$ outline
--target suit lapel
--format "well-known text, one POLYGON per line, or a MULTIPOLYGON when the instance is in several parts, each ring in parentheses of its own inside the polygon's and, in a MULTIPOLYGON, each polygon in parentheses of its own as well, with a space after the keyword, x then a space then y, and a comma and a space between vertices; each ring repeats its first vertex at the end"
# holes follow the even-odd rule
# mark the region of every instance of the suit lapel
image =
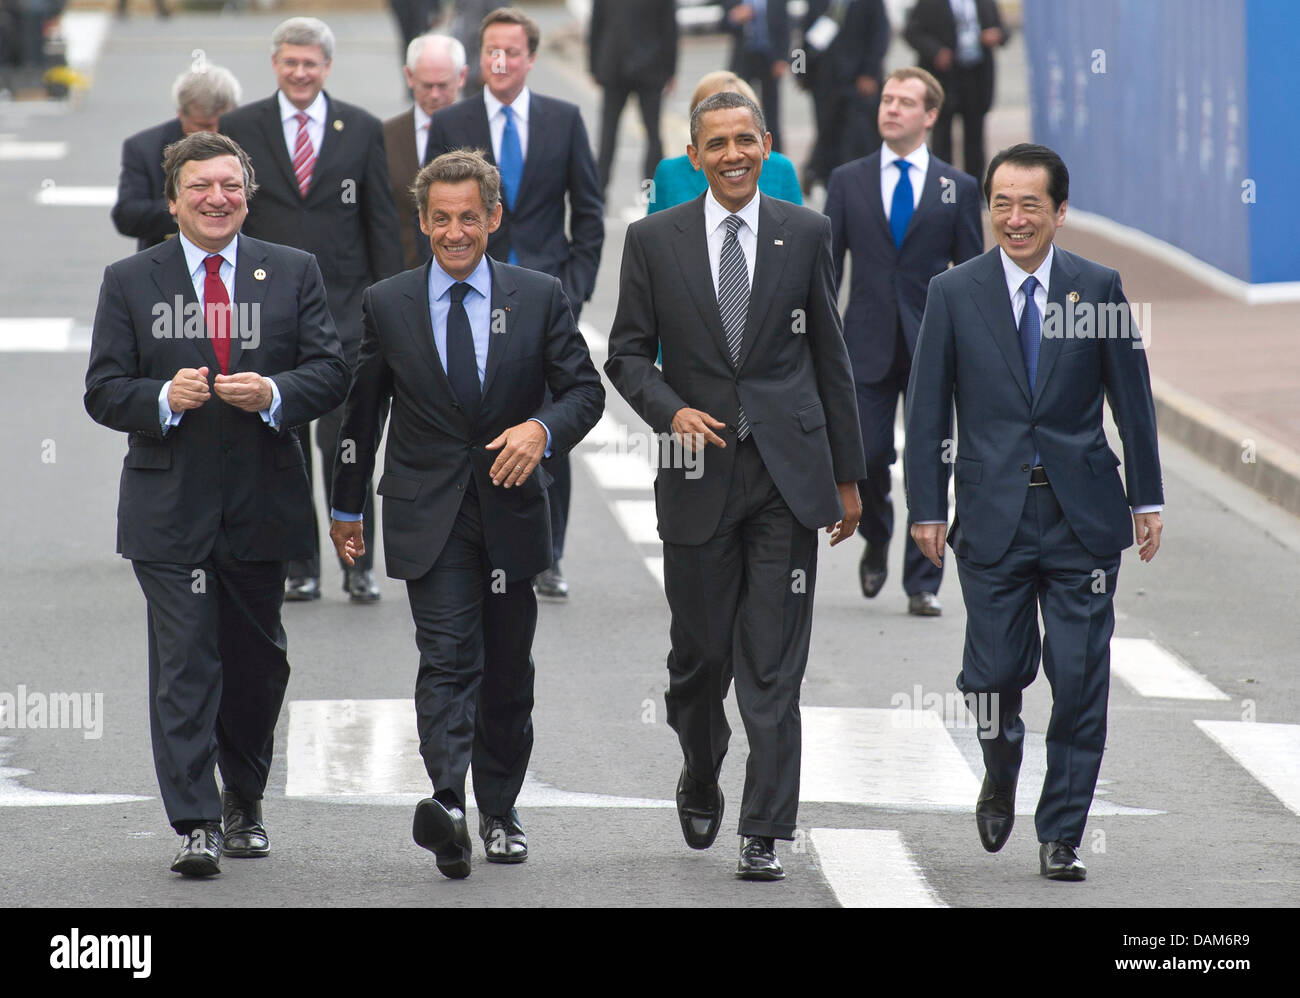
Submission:
POLYGON ((260 335, 260 315, 268 286, 278 276, 268 264, 265 250, 249 237, 241 236, 238 243, 237 260, 232 306, 229 369, 231 373, 237 373, 242 355, 242 333, 249 332, 235 323, 242 317, 260 335))
POLYGON ((674 253, 687 291, 724 357, 730 362, 730 355, 721 321, 713 279, 704 220, 704 195, 700 195, 693 203, 694 207, 678 225, 678 232, 674 241, 674 253))
POLYGON ((485 400, 492 385, 503 356, 509 347, 514 325, 512 310, 516 303, 517 286, 513 276, 498 262, 488 258, 492 282, 489 323, 488 352, 486 360, 482 395, 485 400))
POLYGON ((307 197, 308 201, 322 197, 331 199, 339 195, 332 185, 325 185, 327 173, 337 160, 339 144, 346 140, 346 117, 325 92, 326 108, 323 137, 313 168, 312 178, 307 197))
POLYGON ((261 126, 266 144, 277 167, 281 172, 289 190, 297 191, 298 186, 286 143, 283 125, 280 115, 278 92, 262 105, 261 126))
POLYGON ((407 271, 403 276, 403 295, 406 300, 403 312, 408 334, 418 355, 428 368, 436 388, 430 401, 436 405, 440 399, 451 400, 455 397, 441 360, 438 355, 435 343, 428 290, 431 261, 415 271, 407 271))
POLYGON ((977 285, 972 290, 972 297, 991 335, 1003 357, 1027 403, 1033 404, 1024 364, 1024 359, 1003 271, 999 249, 995 247, 984 255, 985 262, 974 275, 977 285))
POLYGON ((535 182, 535 176, 540 167, 539 162, 542 158, 543 144, 533 144, 533 138, 545 135, 551 138, 546 131, 551 119, 549 112, 544 100, 534 94, 530 94, 530 106, 528 126, 529 140, 523 166, 519 188, 516 199, 516 211, 523 201, 531 183, 535 182))
POLYGON ((181 241, 176 237, 152 249, 154 263, 158 265, 153 271, 152 276, 160 296, 160 301, 173 311, 173 337, 190 342, 198 359, 196 367, 207 366, 212 373, 219 372, 216 355, 207 333, 206 323, 200 313, 201 336, 185 336, 185 324, 192 311, 200 309, 201 304, 195 292, 192 277, 188 270, 181 241), (180 308, 175 307, 179 297, 180 308))
MULTIPOLYGON (((1047 314, 1053 311, 1063 321, 1066 314, 1065 309, 1066 295, 1073 290, 1077 290, 1074 285, 1078 277, 1078 269, 1069 255, 1058 247, 1053 247, 1053 261, 1049 277, 1047 314)), ((1064 346, 1065 329, 1058 327, 1054 336, 1043 335, 1040 345, 1039 359, 1034 396, 1036 404, 1042 397, 1047 383, 1056 362, 1064 346)), ((1046 330, 1047 313, 1041 319, 1046 330)))
POLYGON ((893 245, 893 236, 884 210, 881 189, 881 176, 880 153, 878 151, 862 161, 863 167, 859 175, 872 224, 879 230, 879 234, 889 245, 893 245))
MULTIPOLYGON (((759 194, 759 224, 756 242, 756 260, 745 329, 738 368, 743 366, 764 326, 791 251, 790 236, 785 224, 787 216, 777 200, 759 194)), ((778 323, 786 323, 790 316, 776 316, 778 323)))

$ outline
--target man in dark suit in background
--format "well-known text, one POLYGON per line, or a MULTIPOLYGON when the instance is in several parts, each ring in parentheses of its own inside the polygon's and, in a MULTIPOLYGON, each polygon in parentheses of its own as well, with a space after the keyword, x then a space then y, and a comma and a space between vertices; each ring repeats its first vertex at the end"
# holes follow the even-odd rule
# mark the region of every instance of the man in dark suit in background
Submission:
POLYGON ((355 518, 362 507, 390 397, 393 411, 381 481, 387 574, 406 581, 421 659, 415 693, 421 753, 435 794, 418 805, 412 832, 417 843, 435 853, 440 872, 457 879, 470 874, 470 845, 464 812, 466 772, 472 762, 480 831, 488 862, 517 863, 527 858, 527 839, 515 808, 532 746, 533 664, 531 650, 537 614, 531 579, 551 563, 547 473, 538 467, 544 453, 567 452, 596 424, 603 409, 604 391, 557 279, 485 258, 488 237, 501 218, 499 173, 476 152, 458 151, 442 155, 420 172, 416 184, 423 228, 431 243, 433 262, 370 288, 364 297, 365 337, 346 409, 343 436, 358 443, 356 463, 336 462, 332 537, 341 557, 350 561, 364 551, 363 530, 355 518))
POLYGON ((678 451, 659 468, 655 492, 671 621, 667 710, 685 756, 676 798, 684 837, 691 848, 709 848, 720 826, 724 803, 718 780, 730 733, 723 704, 733 676, 750 747, 738 830, 742 838, 738 877, 769 881, 784 877, 773 840, 795 835, 800 757, 799 693, 809 647, 819 528, 825 527, 835 544, 851 534, 861 513, 856 483, 864 473, 851 370, 836 306, 829 221, 813 211, 758 194, 759 174, 772 146, 758 106, 742 95, 726 91, 703 100, 692 115, 690 157, 710 182, 705 195, 632 224, 626 238, 618 304, 605 369, 611 381, 655 433, 676 437, 678 451))
POLYGON ((169 821, 185 839, 171 869, 188 877, 218 874, 220 855, 255 858, 270 851, 260 808, 273 753, 273 735, 288 679, 287 642, 280 620, 286 560, 306 554, 312 542, 300 510, 311 494, 294 428, 339 405, 347 390, 347 371, 318 268, 311 255, 239 234, 255 186, 249 158, 229 137, 199 132, 168 148, 165 185, 180 237, 107 267, 96 311, 84 405, 95 421, 130 435, 121 480, 116 549, 131 561, 148 606, 149 713, 156 773, 169 821), (219 765, 225 789, 219 792, 212 774, 219 765))
POLYGON ((241 96, 239 84, 228 70, 213 64, 182 73, 173 84, 172 98, 178 114, 175 118, 132 135, 123 144, 117 200, 110 214, 115 226, 122 235, 135 238, 140 251, 176 235, 177 227, 164 191, 165 181, 162 168, 163 152, 166 146, 198 131, 217 132, 219 116, 237 107, 241 96))
POLYGON ((427 243, 418 227, 418 214, 409 189, 425 158, 431 115, 457 101, 467 73, 465 50, 459 41, 448 35, 427 34, 413 39, 407 50, 404 71, 406 82, 415 99, 411 108, 384 122, 384 138, 390 181, 399 222, 404 265, 407 269, 417 266, 426 256, 416 248, 427 243))
POLYGON ((995 74, 994 49, 1007 43, 1008 34, 1002 24, 996 0, 918 0, 909 14, 904 33, 907 42, 916 50, 919 64, 938 79, 945 92, 945 100, 931 137, 934 153, 943 159, 953 163, 952 122, 955 115, 961 114, 963 134, 963 170, 978 178, 984 175, 985 153, 983 120, 993 103, 995 74))
MULTIPOLYGON (((859 567, 860 584, 867 599, 877 595, 885 582, 893 520, 891 467, 897 459, 894 443, 895 417, 900 395, 905 394, 928 284, 933 275, 982 253, 983 239, 978 181, 927 152, 925 136, 943 104, 944 93, 932 75, 913 66, 894 71, 886 81, 879 112, 879 126, 885 140, 879 151, 836 170, 831 176, 824 212, 831 218, 837 284, 842 278, 845 251, 852 254, 852 284, 845 320, 845 337, 853 365, 866 462, 866 478, 858 484, 864 508, 859 530, 866 543, 859 567)), ((936 617, 942 612, 937 596, 943 573, 908 542, 904 559, 904 588, 909 598, 909 614, 936 617)))
MULTIPOLYGON (((402 270, 399 225, 388 175, 381 122, 366 111, 333 98, 323 91, 334 53, 334 37, 328 26, 316 18, 293 17, 281 23, 272 33, 272 64, 279 86, 278 93, 222 116, 220 127, 246 150, 262 176, 261 195, 251 207, 246 229, 250 235, 313 252, 324 276, 330 306, 350 368, 355 365, 361 337, 361 296, 367 286, 402 270)), ((302 601, 320 598, 320 561, 318 544, 314 556, 290 564, 285 599, 302 601)), ((381 596, 372 575, 373 557, 367 554, 353 567, 343 565, 343 588, 353 602, 373 602, 381 596)), ((323 414, 316 425, 327 504, 342 410, 323 414)), ((309 426, 299 428, 311 478, 309 426)), ((314 501, 303 507, 302 516, 316 522, 314 501)))
POLYGON ((672 85, 678 58, 678 32, 675 0, 593 0, 588 43, 589 66, 592 76, 603 89, 600 143, 597 165, 602 191, 607 190, 615 151, 619 119, 629 96, 635 92, 646 134, 646 147, 641 178, 650 179, 663 156, 660 134, 660 117, 663 91, 672 85))
POLYGON ((786 0, 722 0, 726 24, 733 37, 729 69, 758 89, 763 113, 772 137, 772 150, 782 152, 780 120, 780 82, 789 70, 790 29, 786 0))
POLYGON ((985 850, 997 852, 1011 834, 1025 730, 1020 714, 1023 691, 1036 677, 1040 654, 1054 697, 1046 738, 1047 771, 1036 813, 1040 873, 1052 879, 1082 881, 1087 872, 1078 855, 1105 744, 1113 602, 1121 551, 1138 539, 1140 560, 1151 561, 1160 546, 1162 489, 1155 417, 1145 350, 1115 271, 1053 246, 1055 232, 1065 221, 1069 175, 1059 156, 1042 145, 1020 144, 995 155, 984 184, 997 248, 931 280, 911 374, 906 407, 906 483, 913 538, 932 563, 941 564, 945 536, 955 552, 967 613, 966 643, 957 685, 978 718, 992 717, 992 729, 979 731, 986 772, 976 807, 977 829, 985 850), (1109 402, 1124 445, 1126 485, 1103 429, 1103 394, 1109 402), (946 525, 954 402, 957 416, 956 511, 950 535, 946 525), (1046 634, 1040 642, 1037 613, 1041 610, 1046 634))
MULTIPOLYGON (((487 251, 490 257, 558 277, 577 321, 594 288, 604 236, 604 201, 585 128, 577 105, 532 93, 526 83, 541 38, 537 25, 525 13, 513 8, 497 8, 486 17, 481 30, 480 63, 485 83, 483 92, 436 113, 432 120, 426 160, 458 147, 490 150, 490 162, 501 171, 504 205, 501 226, 490 236, 487 251), (567 234, 565 222, 566 195, 569 205, 567 234)), ((561 454, 544 465, 555 480, 551 508, 554 563, 536 579, 538 594, 551 599, 567 599, 568 587, 560 566, 568 518, 571 476, 567 454, 561 454)))

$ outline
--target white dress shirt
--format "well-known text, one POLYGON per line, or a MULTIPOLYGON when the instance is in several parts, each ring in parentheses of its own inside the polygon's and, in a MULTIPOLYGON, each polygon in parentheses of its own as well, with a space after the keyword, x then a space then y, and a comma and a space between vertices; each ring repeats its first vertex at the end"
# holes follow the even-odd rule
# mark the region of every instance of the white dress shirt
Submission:
POLYGON ((912 188, 914 210, 918 207, 930 160, 927 145, 923 143, 905 157, 899 157, 884 143, 881 147, 881 192, 885 216, 887 220, 891 217, 893 195, 901 177, 900 169, 893 164, 900 159, 905 159, 910 165, 908 173, 912 188))
MULTIPOLYGON (((309 119, 306 125, 308 136, 311 143, 313 156, 318 156, 322 145, 325 132, 327 112, 327 102, 322 90, 305 112, 309 119)), ((285 140, 291 164, 294 156, 299 124, 296 116, 300 110, 292 104, 282 91, 277 91, 277 95, 285 140)))
POLYGON ((423 163, 427 147, 431 117, 422 110, 419 105, 413 105, 414 117, 415 143, 417 155, 417 163, 423 163))
MULTIPOLYGON (((733 213, 729 211, 718 202, 710 189, 706 194, 704 202, 705 226, 711 275, 716 298, 718 294, 720 255, 727 233, 725 219, 733 213)), ((746 262, 750 287, 752 292, 756 259, 757 239, 760 194, 756 191, 749 203, 734 213, 741 218, 744 224, 737 229, 737 240, 746 262)))
MULTIPOLYGON (((492 95, 489 88, 485 87, 482 92, 487 114, 494 161, 499 165, 501 161, 501 144, 505 126, 504 104, 492 95)), ((530 98, 530 90, 525 86, 510 106, 515 119, 515 127, 519 138, 522 162, 526 162, 528 149, 530 98)))

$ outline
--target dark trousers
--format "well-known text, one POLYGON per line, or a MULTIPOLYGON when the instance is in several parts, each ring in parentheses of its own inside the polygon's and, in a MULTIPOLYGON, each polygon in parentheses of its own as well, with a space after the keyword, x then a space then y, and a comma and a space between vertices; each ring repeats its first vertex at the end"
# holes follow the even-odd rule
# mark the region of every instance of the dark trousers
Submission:
POLYGON ((503 816, 513 807, 522 786, 533 743, 532 721, 534 670, 531 648, 537 620, 537 605, 530 578, 507 583, 500 572, 494 574, 487 558, 478 500, 471 485, 443 551, 427 574, 406 584, 421 658, 414 692, 421 755, 435 792, 444 803, 464 806, 466 773, 472 762, 474 797, 481 812, 503 816))
POLYGON ((982 184, 985 165, 984 124, 985 110, 981 109, 978 96, 986 85, 978 67, 955 67, 951 74, 952 86, 945 84, 946 96, 930 136, 930 149, 935 156, 955 165, 952 140, 952 124, 955 116, 961 115, 963 134, 963 159, 961 169, 973 176, 982 184))
POLYGON ((660 131, 660 119, 662 99, 662 86, 654 84, 632 86, 628 85, 608 86, 603 89, 600 144, 597 166, 602 189, 608 188, 616 144, 619 119, 629 97, 632 93, 636 94, 642 120, 646 134, 646 148, 641 177, 647 180, 653 177, 659 161, 663 158, 660 131))
POLYGON ((780 107, 780 81, 773 76, 772 63, 778 58, 789 58, 784 54, 778 56, 750 51, 737 45, 732 54, 731 71, 754 86, 758 91, 766 125, 773 138, 773 151, 781 152, 780 107))
POLYGON ((664 544, 665 589, 671 613, 667 719, 678 735, 688 769, 695 778, 711 783, 721 769, 731 734, 723 704, 734 675, 738 707, 747 733, 749 748, 738 834, 792 839, 797 822, 801 741, 799 695, 809 649, 817 555, 817 534, 797 521, 774 484, 751 437, 738 445, 732 480, 722 518, 713 537, 701 545, 664 544))
MULTIPOLYGON (((892 467, 898 458, 895 446, 895 416, 900 395, 905 396, 910 372, 910 353, 900 328, 896 337, 894 360, 889 373, 881 382, 855 384, 867 477, 858 483, 863 509, 858 528, 859 535, 872 546, 889 544, 894 530, 894 510, 892 500, 892 467)), ((910 596, 923 592, 938 593, 944 572, 927 559, 905 530, 903 541, 905 546, 903 582, 904 590, 910 596)))
POLYGON ((272 758, 274 732, 288 680, 287 640, 280 619, 285 577, 284 563, 236 560, 222 528, 208 558, 194 565, 133 561, 133 568, 147 602, 150 730, 157 778, 169 821, 180 830, 201 821, 220 821, 222 800, 212 771, 218 765, 225 787, 252 801, 262 799, 272 758))
MULTIPOLYGON (((332 509, 332 487, 335 457, 338 453, 339 435, 341 431, 344 407, 340 406, 316 420, 316 440, 320 453, 326 514, 332 509)), ((365 554, 355 559, 357 570, 372 570, 374 562, 375 536, 374 493, 372 484, 368 482, 365 501, 362 512, 365 554)), ((318 520, 313 498, 310 509, 315 552, 309 559, 291 561, 288 565, 288 576, 319 578, 321 573, 318 520)), ((312 451, 310 439, 310 424, 303 424, 293 429, 298 436, 305 459, 308 477, 314 491, 314 477, 312 451)), ((339 558, 340 569, 346 571, 348 566, 339 558)))
POLYGON ((880 145, 877 118, 879 96, 864 97, 857 93, 855 85, 816 80, 812 89, 817 131, 815 142, 807 164, 807 173, 824 183, 836 167, 869 154, 880 145))
MULTIPOLYGON (((1047 771, 1035 817, 1039 841, 1061 841, 1080 846, 1105 744, 1109 669, 1109 643, 1114 627, 1113 599, 1120 555, 1099 558, 1088 551, 1073 533, 1050 486, 1029 487, 1019 526, 1008 552, 994 565, 976 565, 958 554, 957 563, 967 614, 965 650, 957 685, 962 694, 997 695, 991 707, 998 724, 995 738, 979 737, 986 768, 996 784, 1015 784, 1019 774, 1025 729, 1020 716, 1023 690, 1035 680, 1040 656, 1054 697, 1046 738, 1047 771), (1040 644, 1038 609, 1042 612, 1045 634, 1040 644)), ((960 534, 954 540, 961 551, 960 534)))

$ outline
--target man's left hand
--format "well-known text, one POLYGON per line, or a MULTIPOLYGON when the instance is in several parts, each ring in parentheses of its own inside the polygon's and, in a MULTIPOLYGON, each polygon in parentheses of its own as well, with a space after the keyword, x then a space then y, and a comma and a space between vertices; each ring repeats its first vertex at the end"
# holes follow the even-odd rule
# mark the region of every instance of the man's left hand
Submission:
POLYGON ((878 81, 873 77, 869 75, 860 75, 855 81, 858 94, 864 97, 872 97, 878 92, 879 88, 878 81))
POLYGON ((521 484, 528 478, 542 458, 547 442, 547 431, 537 420, 528 420, 506 430, 485 447, 489 450, 501 449, 489 472, 494 485, 508 487, 521 484))
POLYGON ((789 63, 784 60, 777 60, 772 63, 772 75, 773 79, 779 80, 786 75, 789 70, 789 63))
POLYGON ((1135 513, 1133 516, 1136 541, 1139 545, 1139 557, 1144 562, 1149 562, 1153 559, 1159 548, 1162 529, 1162 520, 1159 512, 1135 513))
POLYGON ((982 30, 980 36, 981 43, 985 46, 991 48, 1001 45, 1005 37, 1001 29, 997 27, 989 27, 982 30))
POLYGON ((243 372, 235 374, 216 376, 213 383, 213 390, 220 399, 242 410, 249 412, 259 412, 269 408, 273 401, 273 395, 270 382, 257 373, 251 372, 243 372))
POLYGON ((861 502, 856 481, 837 483, 841 501, 845 511, 844 517, 836 523, 825 528, 827 533, 831 534, 831 547, 850 536, 855 532, 859 522, 862 510, 861 502))

